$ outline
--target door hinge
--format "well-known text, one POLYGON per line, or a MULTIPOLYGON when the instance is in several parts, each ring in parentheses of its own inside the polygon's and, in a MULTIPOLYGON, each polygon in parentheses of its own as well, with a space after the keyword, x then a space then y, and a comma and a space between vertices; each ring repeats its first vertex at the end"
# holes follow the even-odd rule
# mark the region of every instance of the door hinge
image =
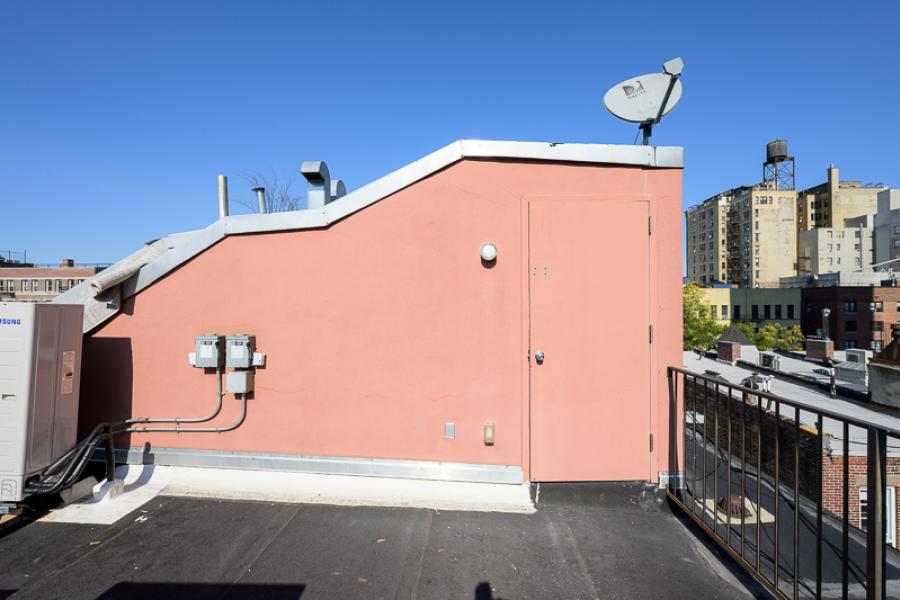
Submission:
POLYGON ((650 452, 652 453, 654 449, 654 437, 653 433, 650 433, 649 438, 650 452))
POLYGON ((653 324, 649 325, 649 343, 653 343, 654 332, 653 331, 653 324))
POLYGON ((649 218, 648 216, 648 235, 652 235, 653 229, 653 219, 651 215, 649 218))

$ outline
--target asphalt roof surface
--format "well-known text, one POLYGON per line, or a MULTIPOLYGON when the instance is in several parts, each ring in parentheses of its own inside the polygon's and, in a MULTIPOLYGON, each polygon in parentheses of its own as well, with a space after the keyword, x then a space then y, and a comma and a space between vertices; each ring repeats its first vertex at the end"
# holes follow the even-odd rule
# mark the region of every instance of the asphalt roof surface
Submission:
POLYGON ((765 593, 678 515, 672 513, 657 491, 643 494, 639 484, 542 485, 537 512, 532 515, 224 501, 158 497, 112 526, 34 522, 0 536, 0 598, 259 598, 311 600, 321 598, 473 598, 477 600, 525 598, 733 598, 761 596, 765 593))

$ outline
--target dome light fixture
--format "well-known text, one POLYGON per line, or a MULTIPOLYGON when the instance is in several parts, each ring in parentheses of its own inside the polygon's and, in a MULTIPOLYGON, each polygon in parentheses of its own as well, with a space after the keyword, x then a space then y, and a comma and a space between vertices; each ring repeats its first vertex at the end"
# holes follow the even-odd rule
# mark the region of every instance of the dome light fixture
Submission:
POLYGON ((497 250, 496 246, 492 243, 486 243, 481 246, 480 253, 481 259, 486 262, 492 262, 496 260, 497 256, 497 250))

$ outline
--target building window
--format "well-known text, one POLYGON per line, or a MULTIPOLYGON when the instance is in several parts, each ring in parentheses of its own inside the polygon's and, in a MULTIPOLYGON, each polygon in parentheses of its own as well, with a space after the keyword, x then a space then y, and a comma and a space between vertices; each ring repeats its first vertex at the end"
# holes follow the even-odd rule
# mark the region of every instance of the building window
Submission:
POLYGON ((755 304, 751 306, 751 318, 754 322, 759 320, 759 305, 755 304))
POLYGON ((883 312, 883 302, 879 301, 875 301, 874 304, 875 312, 878 313, 883 312))
POLYGON ((764 305, 764 319, 767 320, 771 319, 771 305, 764 305))
POLYGON ((774 304, 775 315, 775 319, 778 320, 782 319, 782 305, 778 304, 776 304, 775 306, 774 304))
POLYGON ((851 313, 855 313, 857 310, 857 305, 856 301, 848 301, 844 303, 844 308, 845 312, 851 313))
POLYGON ((3 291, 4 289, 4 280, 0 280, 0 291, 3 291))
POLYGON ((788 306, 787 304, 787 320, 791 320, 795 319, 795 313, 794 306, 793 304, 789 304, 788 306))
POLYGON ((900 225, 895 225, 894 228, 894 234, 896 235, 900 235, 900 225))
POLYGON ((740 305, 734 305, 733 308, 733 314, 734 320, 740 320, 741 316, 740 305))
MULTIPOLYGON (((895 486, 886 487, 885 501, 884 505, 886 526, 885 537, 885 542, 896 548, 896 499, 895 486)), ((867 523, 867 486, 861 485, 859 488, 859 527, 862 531, 866 531, 867 523)))
POLYGON ((847 320, 844 324, 844 328, 845 332, 856 332, 857 330, 857 322, 854 320, 847 320))
POLYGON ((883 346, 881 341, 873 341, 871 342, 870 343, 870 348, 873 352, 878 353, 882 351, 883 347, 883 346))
POLYGON ((52 280, 50 279, 46 279, 45 282, 45 291, 50 292, 52 292, 52 280))
POLYGON ((854 340, 847 340, 845 343, 845 349, 853 349, 857 348, 857 342, 854 340))
POLYGON ((21 279, 21 291, 24 292, 28 292, 29 290, 29 282, 27 279, 23 279, 22 281, 21 279))
POLYGON ((880 332, 884 330, 884 322, 882 321, 873 321, 873 331, 878 332, 880 332))
POLYGON ((62 280, 60 279, 56 279, 55 282, 55 290, 58 292, 60 292, 62 288, 62 280))
POLYGON ((721 305, 721 319, 725 321, 728 317, 728 305, 721 305))
POLYGON ((39 290, 39 284, 38 280, 34 279, 33 279, 31 283, 32 283, 31 287, 33 292, 38 292, 39 290))
MULTIPOLYGON (((805 303, 805 312, 808 314, 812 312, 812 305, 810 302, 806 302, 808 303, 805 303)), ((900 305, 900 303, 897 304, 900 305)))
MULTIPOLYGON (((14 280, 11 279, 7 281, 7 289, 10 293, 15 291, 15 287, 14 280)), ((900 302, 898 302, 898 307, 900 307, 900 302)))

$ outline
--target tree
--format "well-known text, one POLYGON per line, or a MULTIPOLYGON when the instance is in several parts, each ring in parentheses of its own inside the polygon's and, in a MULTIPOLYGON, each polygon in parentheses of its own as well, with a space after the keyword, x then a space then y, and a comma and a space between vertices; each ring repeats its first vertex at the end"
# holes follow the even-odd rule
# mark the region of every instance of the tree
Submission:
POLYGON ((711 313, 710 308, 704 300, 702 291, 696 283, 690 283, 683 288, 683 349, 688 350, 699 348, 706 350, 712 347, 716 340, 722 332, 723 328, 717 324, 714 317, 711 313))
MULTIPOLYGON (((260 173, 250 173, 241 178, 248 183, 251 189, 261 187, 265 189, 264 194, 267 213, 299 210, 305 207, 301 196, 291 194, 291 187, 293 182, 280 179, 273 170, 270 175, 266 176, 260 173)), ((240 199, 239 203, 250 209, 254 212, 258 212, 258 203, 255 192, 250 200, 240 199)))
POLYGON ((761 328, 757 337, 756 344, 760 350, 800 350, 803 346, 804 337, 799 326, 795 325, 789 328, 777 322, 768 324, 761 328))
POLYGON ((753 323, 748 321, 736 321, 731 324, 738 329, 749 339, 752 344, 756 345, 758 336, 757 329, 753 323))

